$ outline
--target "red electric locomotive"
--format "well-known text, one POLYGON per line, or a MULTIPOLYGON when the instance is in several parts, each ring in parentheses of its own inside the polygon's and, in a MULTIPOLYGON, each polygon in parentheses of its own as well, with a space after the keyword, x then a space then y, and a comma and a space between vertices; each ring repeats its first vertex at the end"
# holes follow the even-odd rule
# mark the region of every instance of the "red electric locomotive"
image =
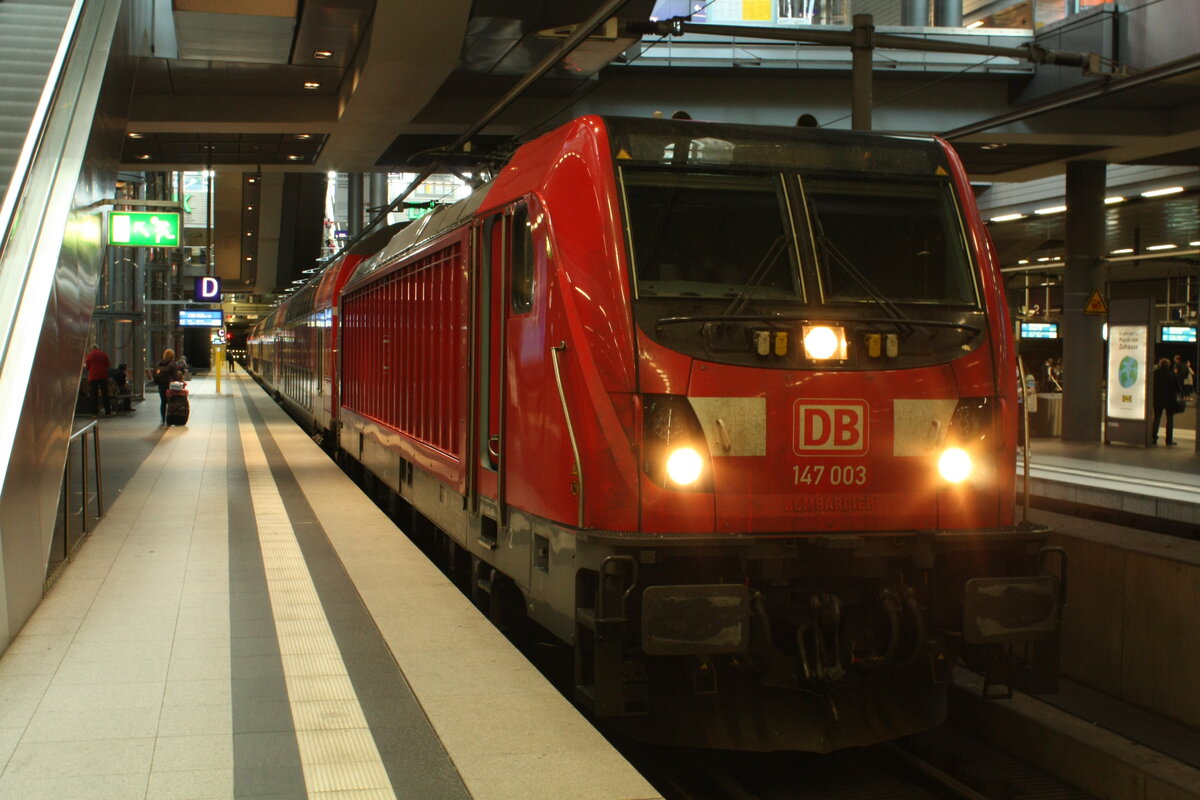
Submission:
MULTIPOLYGON (((1060 583, 1042 572, 1044 531, 1014 524, 1015 364, 1000 273, 960 161, 946 143, 934 138, 588 116, 521 146, 489 185, 411 225, 358 267, 332 304, 341 314, 337 443, 416 513, 413 528, 433 531, 477 598, 510 628, 526 616, 575 649, 575 698, 594 713, 638 735, 681 744, 752 750, 826 750, 887 740, 940 723, 952 664, 965 663, 1006 684, 1047 688, 1056 676, 1060 583)), ((267 320, 255 341, 297 334, 267 320)), ((286 348, 281 380, 264 379, 288 398, 286 348)))

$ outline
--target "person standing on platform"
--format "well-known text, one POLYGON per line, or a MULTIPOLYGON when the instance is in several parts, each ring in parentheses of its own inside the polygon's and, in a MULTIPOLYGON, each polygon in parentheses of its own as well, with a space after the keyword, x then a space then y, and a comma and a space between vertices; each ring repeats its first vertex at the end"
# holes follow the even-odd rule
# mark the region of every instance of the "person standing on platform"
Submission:
POLYGON ((165 414, 167 401, 166 392, 171 382, 180 380, 180 369, 173 350, 169 348, 163 351, 162 360, 158 363, 153 371, 153 379, 156 385, 160 399, 160 420, 162 424, 166 424, 165 414))
POLYGON ((1183 373, 1183 388, 1185 399, 1190 398, 1195 392, 1195 372, 1190 359, 1185 362, 1183 373))
POLYGON ((99 416, 101 395, 106 416, 112 415, 108 385, 110 361, 106 353, 94 343, 84 361, 88 374, 89 391, 92 403, 94 416, 99 416))
POLYGON ((227 344, 225 348, 225 355, 227 363, 227 372, 231 375, 235 372, 235 362, 233 352, 230 346, 227 344))
POLYGON ((1170 360, 1164 357, 1158 363, 1153 374, 1153 400, 1154 412, 1152 434, 1152 442, 1157 444, 1159 424, 1164 411, 1166 415, 1166 445, 1171 446, 1178 444, 1174 440, 1174 416, 1176 412, 1177 397, 1182 391, 1182 386, 1170 360))

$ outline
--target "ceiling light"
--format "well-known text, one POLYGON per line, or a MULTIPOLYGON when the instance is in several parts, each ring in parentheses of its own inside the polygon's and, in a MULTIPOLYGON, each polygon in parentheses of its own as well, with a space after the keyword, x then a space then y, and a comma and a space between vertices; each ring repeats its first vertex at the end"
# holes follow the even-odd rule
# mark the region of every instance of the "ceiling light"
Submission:
POLYGON ((1022 259, 1018 261, 1019 266, 1020 265, 1024 265, 1029 263, 1029 259, 1022 259))
POLYGON ((1120 203, 1125 202, 1126 198, 1122 196, 1109 196, 1111 197, 1106 197, 1104 201, 1106 205, 1111 205, 1120 203))
POLYGON ((320 83, 315 81, 306 81, 302 84, 305 89, 314 90, 320 88, 320 83))
POLYGON ((1013 213, 991 218, 990 221, 995 223, 1012 221, 1026 218, 1026 215, 1018 213, 1013 213))
POLYGON ((295 138, 299 140, 308 140, 312 138, 311 134, 302 133, 304 134, 296 134, 295 138))
POLYGON ((1133 248, 1122 248, 1113 251, 1109 254, 1114 255, 1129 254, 1134 252, 1133 248))
POLYGON ((246 258, 245 256, 245 261, 249 262, 253 260, 253 257, 249 256, 247 256, 246 258))
POLYGON ((1200 241, 1191 241, 1193 242, 1189 242, 1189 246, 1192 247, 1200 247, 1200 241))
POLYGON ((290 160, 295 161, 301 160, 302 156, 295 154, 290 154, 286 157, 290 160))
POLYGON ((1040 209, 1036 209, 1033 213, 1040 215, 1046 215, 1065 212, 1067 209, 1067 205, 1060 205, 1058 206, 1048 207, 1040 209))
POLYGON ((140 160, 147 160, 151 158, 151 154, 140 154, 136 156, 140 160))
POLYGON ((145 137, 142 133, 134 132, 128 132, 128 137, 132 139, 141 139, 145 137))
POLYGON ((1040 263, 1041 262, 1046 262, 1050 261, 1050 257, 1040 257, 1036 260, 1040 263))
POLYGON ((983 26, 986 22, 982 19, 976 20, 964 26, 966 30, 972 30, 983 26))
POLYGON ((257 182, 257 178, 255 177, 249 177, 247 180, 248 183, 255 183, 257 182))
POLYGON ((1161 250, 1165 250, 1174 249, 1178 246, 1174 244, 1160 244, 1158 245, 1148 246, 1147 249, 1152 251, 1161 250))
POLYGON ((981 150, 989 151, 996 150, 1006 147, 1008 143, 989 143, 981 146, 981 150))
POLYGON ((1140 193, 1142 197, 1156 197, 1178 193, 1183 191, 1183 187, 1178 186, 1160 189, 1140 193))
POLYGON ((330 50, 322 49, 318 49, 313 52, 313 58, 324 60, 332 58, 334 51, 330 50))

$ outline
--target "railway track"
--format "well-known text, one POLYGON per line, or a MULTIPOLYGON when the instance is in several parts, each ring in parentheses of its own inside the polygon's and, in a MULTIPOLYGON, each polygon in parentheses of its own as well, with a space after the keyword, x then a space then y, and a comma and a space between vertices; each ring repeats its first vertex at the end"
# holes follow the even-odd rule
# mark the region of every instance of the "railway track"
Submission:
POLYGON ((624 742, 615 742, 630 761, 655 785, 667 800, 1090 800, 1090 796, 1028 765, 945 725, 935 730, 894 743, 824 755, 802 753, 756 754, 678 750, 650 747, 624 742))

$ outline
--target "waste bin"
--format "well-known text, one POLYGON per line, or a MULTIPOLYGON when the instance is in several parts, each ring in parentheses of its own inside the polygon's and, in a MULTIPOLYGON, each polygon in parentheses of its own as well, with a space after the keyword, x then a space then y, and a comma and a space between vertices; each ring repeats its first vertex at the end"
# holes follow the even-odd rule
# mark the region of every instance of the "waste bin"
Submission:
POLYGON ((1062 437, 1062 414, 1063 396, 1059 393, 1038 393, 1036 410, 1030 414, 1030 435, 1037 437, 1062 437))

